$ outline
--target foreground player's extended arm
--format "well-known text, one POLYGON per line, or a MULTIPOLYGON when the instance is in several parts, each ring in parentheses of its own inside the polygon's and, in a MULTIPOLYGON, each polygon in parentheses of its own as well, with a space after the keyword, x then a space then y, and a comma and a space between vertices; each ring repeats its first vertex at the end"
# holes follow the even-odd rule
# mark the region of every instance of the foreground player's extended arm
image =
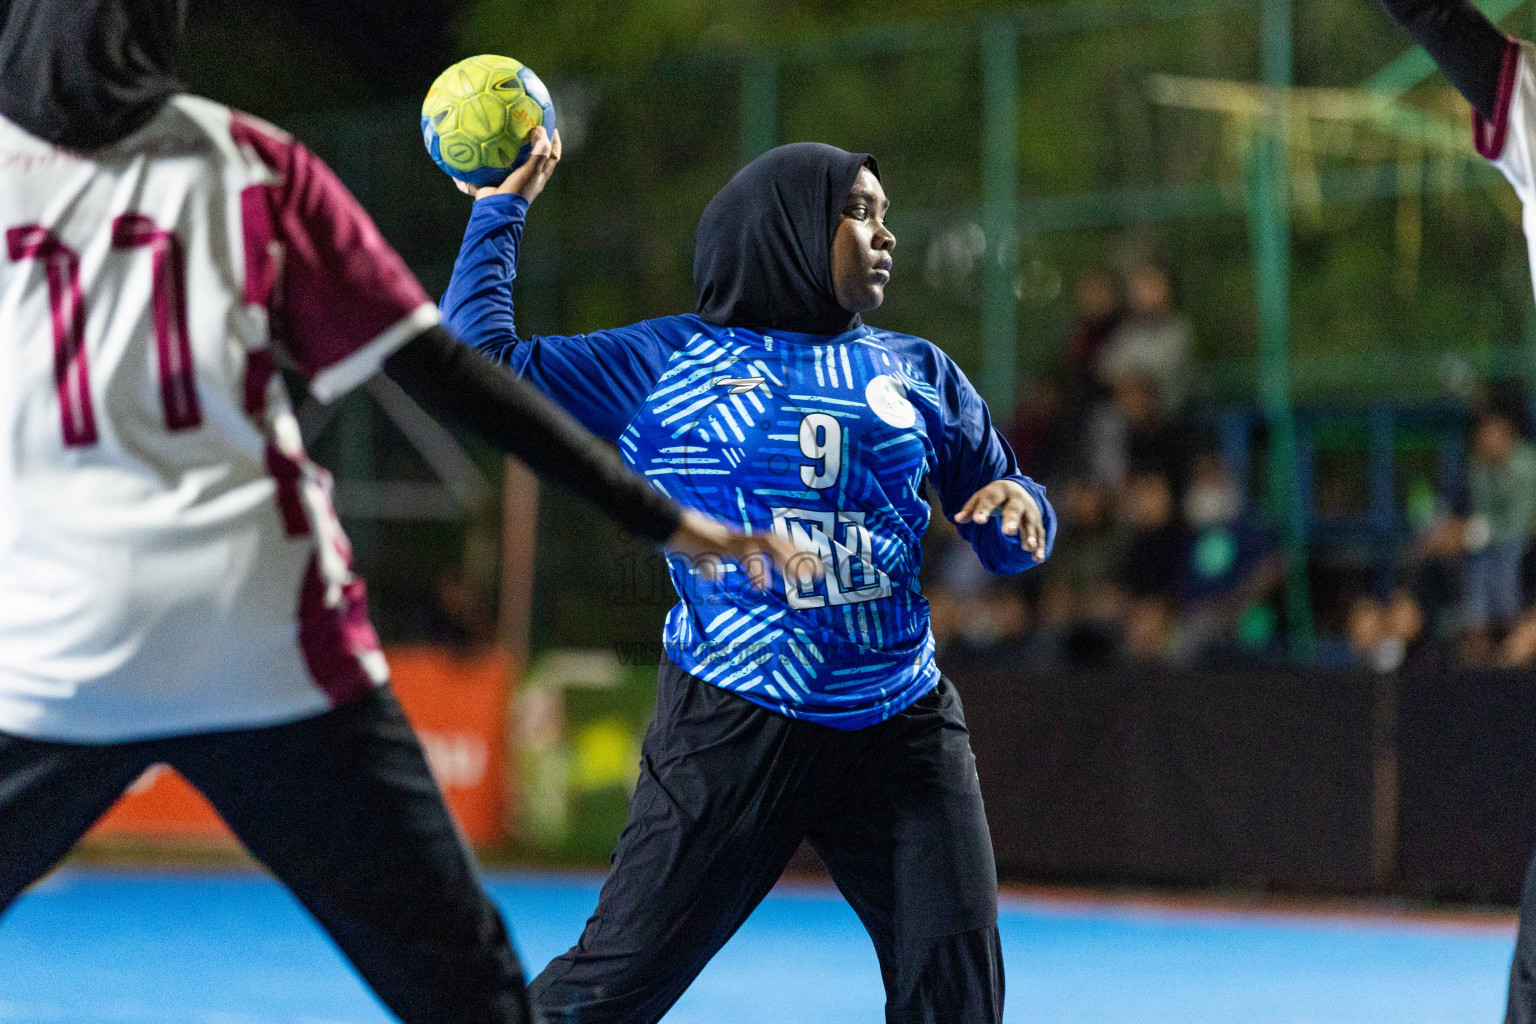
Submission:
POLYGON ((1468 0, 1381 0, 1386 9, 1433 58, 1443 73, 1484 119, 1491 121, 1496 117, 1501 75, 1508 48, 1507 38, 1468 0))
MULTIPOLYGON (((246 303, 267 307, 281 329, 273 332, 290 365, 307 379, 312 395, 331 402, 373 375, 387 361, 392 376, 428 407, 462 423, 505 451, 523 455, 534 467, 595 501, 614 518, 679 555, 723 557, 741 563, 756 586, 767 582, 765 558, 785 567, 796 554, 792 546, 773 535, 748 536, 656 494, 547 401, 467 351, 437 326, 439 313, 417 281, 347 190, 322 162, 289 135, 238 113, 230 121, 231 140, 245 157, 262 167, 262 181, 241 193, 246 303)), ((246 387, 255 390, 271 377, 250 372, 246 387)))
POLYGON ((1526 231, 1533 257, 1532 268, 1536 274, 1536 239, 1529 212, 1536 200, 1536 48, 1529 43, 1504 36, 1469 0, 1381 0, 1385 7, 1433 57, 1442 71, 1473 106, 1473 132, 1476 149, 1502 173, 1527 208, 1526 231))
POLYGON ((489 359, 509 367, 578 418, 591 432, 611 440, 616 439, 644 402, 677 346, 655 321, 581 335, 519 337, 514 321, 513 288, 528 200, 514 193, 490 195, 475 201, 449 287, 442 300, 444 321, 456 337, 489 359))
POLYGON ((432 414, 456 423, 502 451, 519 457, 541 476, 567 486, 639 536, 662 543, 678 530, 681 507, 624 467, 618 456, 527 382, 511 376, 455 340, 445 329, 435 326, 417 337, 385 360, 384 371, 432 414))
MULTIPOLYGON (((987 406, 960 369, 948 357, 938 353, 939 363, 934 383, 942 405, 942 436, 935 438, 938 466, 933 478, 946 514, 953 519, 975 493, 995 481, 1006 480, 1020 485, 1039 507, 1045 533, 1044 556, 1049 557, 1057 530, 1057 518, 1042 486, 1020 472, 1013 451, 993 426, 987 406)), ((1039 563, 1021 542, 1021 536, 1003 533, 1003 516, 994 514, 984 523, 956 521, 961 536, 970 543, 985 567, 991 572, 1005 574, 1021 572, 1039 563)))
POLYGON ((618 459, 550 402, 463 347, 437 324, 438 312, 407 267, 328 167, 289 135, 238 114, 231 121, 232 140, 265 164, 274 182, 248 189, 242 198, 246 254, 246 301, 279 304, 282 343, 291 363, 308 379, 312 392, 323 401, 334 400, 384 366, 390 376, 431 412, 450 418, 502 450, 523 458, 535 471, 570 487, 639 535, 658 541, 670 540, 683 518, 681 508, 626 470, 618 459))

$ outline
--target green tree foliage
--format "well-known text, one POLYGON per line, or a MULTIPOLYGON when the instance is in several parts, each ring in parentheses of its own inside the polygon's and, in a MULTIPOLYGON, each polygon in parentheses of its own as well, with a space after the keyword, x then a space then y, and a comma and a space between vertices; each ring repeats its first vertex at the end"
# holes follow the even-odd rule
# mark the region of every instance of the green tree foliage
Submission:
MULTIPOLYGON (((530 253, 558 262, 552 310, 563 328, 580 329, 688 308, 691 234, 698 210, 738 163, 739 69, 743 59, 779 54, 779 139, 817 139, 878 154, 893 204, 899 238, 897 282, 878 322, 929 335, 973 369, 979 364, 977 264, 999 240, 983 240, 967 266, 981 186, 980 65, 973 22, 999 13, 1060 4, 916 3, 726 2, 715 0, 540 5, 522 0, 470 4, 461 20, 461 49, 512 51, 558 83, 583 85, 583 137, 531 232, 530 253), (911 46, 903 53, 870 44, 904 34, 911 46)), ((1415 214, 1423 226, 1417 251, 1400 239, 1401 207, 1390 197, 1334 204, 1296 219, 1294 346, 1301 394, 1358 390, 1350 366, 1370 367, 1373 352, 1420 353, 1423 368, 1451 349, 1482 365, 1511 361, 1524 341, 1530 293, 1517 234, 1488 193, 1503 187, 1490 178, 1483 189, 1426 195, 1415 214)), ((1146 84, 1155 73, 1252 82, 1259 74, 1257 6, 1021 40, 1020 199, 1058 209, 1062 198, 1217 182, 1239 197, 1241 161, 1229 126, 1216 114, 1158 107, 1146 84)), ((1236 399, 1251 393, 1256 334, 1247 225, 1237 210, 1179 221, 1139 215, 1134 206, 1118 219, 1096 218, 1064 230, 1025 231, 1020 238, 1021 365, 1036 372, 1061 360, 1060 331, 1071 315, 1071 283, 1092 267, 1154 257, 1172 270, 1218 391, 1236 399)), ((1369 0, 1300 0, 1295 11, 1296 79, 1301 86, 1354 86, 1407 48, 1407 41, 1369 0)), ((1323 172, 1397 160, 1388 152, 1339 160, 1323 172)), ((1438 78, 1410 97, 1411 103, 1445 88, 1438 78)), ((1420 373, 1420 388, 1435 387, 1433 369, 1420 373)))

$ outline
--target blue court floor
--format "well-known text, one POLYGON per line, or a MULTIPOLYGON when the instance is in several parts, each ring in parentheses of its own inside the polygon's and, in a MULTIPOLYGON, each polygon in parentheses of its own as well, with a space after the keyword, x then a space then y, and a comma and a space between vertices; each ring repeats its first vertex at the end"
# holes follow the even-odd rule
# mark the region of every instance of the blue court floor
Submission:
MULTIPOLYGON (((1008 899, 1001 924, 1008 975, 1008 1022, 1022 1024, 1498 1024, 1513 932, 1489 926, 1309 918, 1008 899)), ((254 874, 183 875, 66 871, 21 899, 0 924, 0 1024, 378 1024, 390 1020, 299 907, 275 883, 254 874)), ((832 891, 788 885, 765 903, 665 1020, 676 1024, 880 1024, 882 997, 873 953, 855 917, 832 891)), ((538 969, 572 942, 595 901, 598 883, 589 879, 517 875, 495 877, 492 890, 511 920, 526 963, 538 969)))

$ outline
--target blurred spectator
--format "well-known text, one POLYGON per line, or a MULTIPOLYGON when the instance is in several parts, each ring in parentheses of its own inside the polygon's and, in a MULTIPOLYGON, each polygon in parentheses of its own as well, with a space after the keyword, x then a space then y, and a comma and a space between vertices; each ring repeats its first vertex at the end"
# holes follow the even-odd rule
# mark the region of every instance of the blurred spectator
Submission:
POLYGON ((1405 573, 1413 594, 1424 615, 1426 633, 1434 642, 1452 641, 1461 633, 1462 564, 1464 524, 1460 518, 1451 515, 1448 502, 1437 497, 1434 508, 1405 553, 1405 573))
POLYGON ((1168 476, 1177 493, 1182 482, 1181 463, 1186 446, 1182 424, 1166 417, 1153 381, 1138 373, 1126 373, 1115 379, 1111 392, 1111 401, 1098 409, 1090 421, 1087 441, 1089 465, 1095 476, 1113 490, 1122 487, 1129 466, 1157 467, 1168 476))
POLYGON ((1104 664, 1112 660, 1119 638, 1126 597, 1116 581, 1128 537, 1126 528, 1113 518, 1110 494, 1093 476, 1083 475, 1072 479, 1064 488, 1057 506, 1062 522, 1053 556, 1044 568, 1039 627, 1049 637, 1070 664, 1104 664))
POLYGON ((1182 506, 1189 537, 1180 590, 1180 612, 1173 653, 1174 659, 1184 663, 1228 658, 1267 647, 1275 636, 1275 615, 1270 603, 1283 580, 1282 563, 1273 535, 1247 512, 1244 494, 1218 455, 1207 452, 1196 458, 1182 506))
POLYGON ((1123 315, 1123 305, 1119 287, 1113 276, 1101 270, 1094 270, 1080 279, 1075 292, 1076 308, 1066 341, 1067 378, 1067 414, 1075 432, 1080 432, 1090 410, 1103 401, 1107 393, 1099 375, 1099 359, 1106 340, 1118 325, 1123 315))
POLYGON ((1358 664, 1380 673, 1394 672, 1407 663, 1420 648, 1423 635, 1424 617, 1420 606, 1406 590, 1397 590, 1388 602, 1383 603, 1368 595, 1357 597, 1351 606, 1348 624, 1348 637, 1351 652, 1358 664))
POLYGON ((1121 500, 1122 516, 1131 533, 1118 571, 1119 583, 1128 598, 1122 651, 1127 659, 1135 662, 1161 660, 1167 655, 1171 638, 1172 612, 1179 591, 1180 569, 1188 557, 1188 534, 1175 511, 1172 482, 1159 467, 1136 467, 1128 476, 1121 500))
POLYGON ((1030 608, 1019 588, 985 570, 971 546, 954 536, 937 554, 938 561, 933 585, 925 589, 930 609, 932 629, 941 652, 980 656, 992 656, 1004 652, 1020 652, 1031 639, 1030 608))
POLYGON ((1524 614, 1506 638, 1500 650, 1498 662, 1501 667, 1514 668, 1527 668, 1536 663, 1536 608, 1532 608, 1524 614))
POLYGON ((1167 656, 1170 639, 1172 610, 1169 602, 1164 599, 1132 599, 1128 607, 1125 618, 1123 638, 1123 654, 1127 661, 1134 663, 1162 662, 1167 656))
POLYGON ((1193 391, 1195 368, 1192 357, 1192 339, 1188 319, 1174 310, 1171 283, 1164 269, 1144 263, 1127 274, 1127 311, 1125 317, 1107 337, 1099 354, 1097 369, 1100 380, 1110 387, 1119 379, 1129 374, 1135 374, 1151 382, 1160 408, 1173 415, 1181 413, 1193 391))
POLYGON ((1424 664, 1429 651, 1425 631, 1425 616, 1419 603, 1411 593, 1402 588, 1394 592, 1385 609, 1385 623, 1388 635, 1396 638, 1403 644, 1405 664, 1424 664))
MULTIPOLYGON (((1516 627, 1522 601, 1522 563, 1536 514, 1536 450, 1524 437, 1526 422, 1523 394, 1507 386, 1494 385, 1475 419, 1467 475, 1467 504, 1465 516, 1448 518, 1426 534, 1421 548, 1425 560, 1461 558, 1463 660, 1474 667, 1494 661, 1496 635, 1516 627)), ((1507 649, 1501 659, 1515 656, 1507 649)))
POLYGON ((1523 437, 1523 409, 1495 402, 1481 412, 1477 420, 1468 480, 1470 515, 1465 524, 1464 541, 1467 552, 1464 609, 1465 625, 1472 631, 1486 631, 1491 625, 1508 630, 1518 617, 1521 594, 1521 562, 1536 513, 1536 451, 1523 437))
POLYGON ((1060 375, 1047 373, 1042 375, 1027 388, 1004 433, 1015 453, 1021 470, 1033 478, 1049 484, 1060 478, 1065 463, 1075 448, 1073 424, 1069 416, 1067 388, 1060 375))

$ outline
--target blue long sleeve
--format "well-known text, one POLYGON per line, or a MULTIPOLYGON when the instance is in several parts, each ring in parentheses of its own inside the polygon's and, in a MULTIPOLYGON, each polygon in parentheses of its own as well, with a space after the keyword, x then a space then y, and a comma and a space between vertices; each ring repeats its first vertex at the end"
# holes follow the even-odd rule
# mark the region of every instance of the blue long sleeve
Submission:
MULTIPOLYGON (((938 471, 934 480, 946 515, 952 519, 976 491, 999 479, 1009 479, 1021 485, 1040 507, 1046 534, 1046 557, 1053 549, 1058 520, 1042 486, 1019 471, 1014 453, 993 425, 987 405, 959 368, 946 357, 941 357, 936 388, 940 397, 943 438, 938 454, 938 471)), ((996 574, 1020 573, 1038 564, 1033 555, 1023 548, 1020 537, 1002 533, 1002 518, 994 514, 985 524, 956 524, 959 533, 972 546, 985 568, 996 574)))
POLYGON ((494 361, 509 364, 521 340, 516 332, 512 291, 523 228, 529 204, 521 195, 494 195, 474 202, 449 286, 441 301, 445 325, 463 342, 494 361))
POLYGON ((678 316, 618 328, 571 336, 548 335, 520 338, 515 327, 513 292, 520 242, 529 202, 516 194, 492 196, 475 201, 451 280, 441 302, 445 325, 472 349, 506 366, 560 404, 594 434, 615 441, 640 408, 684 335, 678 316))

